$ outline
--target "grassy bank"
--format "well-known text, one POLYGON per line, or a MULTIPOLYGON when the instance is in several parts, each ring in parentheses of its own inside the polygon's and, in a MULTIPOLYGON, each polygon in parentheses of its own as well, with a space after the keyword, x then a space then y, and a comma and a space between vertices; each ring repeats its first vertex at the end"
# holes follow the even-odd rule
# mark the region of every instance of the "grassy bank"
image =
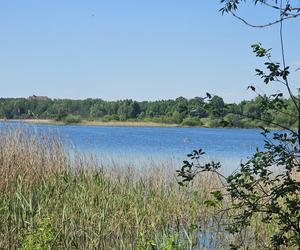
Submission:
MULTIPOLYGON (((0 119, 0 121, 24 122, 26 123, 44 125, 73 125, 96 126, 108 126, 143 127, 183 127, 214 128, 224 128, 224 124, 223 124, 221 119, 214 119, 212 120, 208 118, 194 119, 185 119, 180 123, 165 122, 159 119, 154 121, 150 120, 129 120, 125 121, 109 120, 86 120, 81 118, 77 116, 71 116, 66 120, 44 119, 10 119, 8 120, 0 119)), ((239 124, 233 124, 225 126, 227 128, 259 128, 264 127, 270 129, 280 129, 280 128, 273 126, 268 125, 261 122, 254 121, 250 119, 245 119, 239 124)))
MULTIPOLYGON (((199 177, 189 188, 181 187, 177 184, 174 167, 166 166, 151 166, 147 169, 127 168, 120 166, 108 169, 93 156, 76 154, 71 157, 58 138, 54 138, 43 134, 38 135, 29 129, 15 129, 5 128, 1 131, 0 155, 0 249, 133 249, 137 250, 148 249, 227 249, 231 241, 245 241, 245 249, 263 249, 268 246, 268 234, 275 228, 263 228, 260 224, 260 217, 249 228, 240 234, 233 237, 224 231, 225 226, 233 215, 228 212, 220 213, 206 206, 204 201, 210 197, 210 192, 221 186, 215 175, 206 175, 199 177)), ((221 207, 226 208, 226 201, 221 207)))
POLYGON ((179 125, 177 124, 171 124, 155 122, 145 121, 106 121, 94 120, 96 121, 90 120, 81 120, 74 122, 57 121, 53 119, 16 119, 6 120, 0 119, 0 121, 4 121, 23 122, 32 124, 49 125, 65 125, 70 124, 74 125, 95 126, 114 126, 143 127, 179 127, 179 125))
POLYGON ((170 124, 153 122, 135 121, 83 121, 78 124, 82 125, 101 126, 130 126, 151 127, 177 127, 180 125, 174 124, 170 124))

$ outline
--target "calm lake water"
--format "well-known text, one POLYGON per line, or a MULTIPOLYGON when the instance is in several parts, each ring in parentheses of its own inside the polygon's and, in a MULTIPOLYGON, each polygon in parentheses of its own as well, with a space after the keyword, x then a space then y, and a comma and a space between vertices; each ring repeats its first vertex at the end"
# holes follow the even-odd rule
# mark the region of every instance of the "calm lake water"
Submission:
POLYGON ((255 151, 256 147, 263 147, 263 138, 259 129, 234 129, 212 128, 168 128, 146 127, 120 127, 98 126, 87 126, 69 125, 65 126, 45 125, 26 125, 34 128, 39 131, 50 133, 58 133, 61 137, 74 144, 79 151, 95 153, 101 157, 113 158, 119 160, 126 159, 131 161, 144 159, 145 160, 150 159, 154 161, 169 160, 171 159, 179 164, 191 150, 202 148, 206 153, 205 160, 214 160, 221 161, 228 171, 234 170, 238 167, 241 160, 245 160, 255 151))

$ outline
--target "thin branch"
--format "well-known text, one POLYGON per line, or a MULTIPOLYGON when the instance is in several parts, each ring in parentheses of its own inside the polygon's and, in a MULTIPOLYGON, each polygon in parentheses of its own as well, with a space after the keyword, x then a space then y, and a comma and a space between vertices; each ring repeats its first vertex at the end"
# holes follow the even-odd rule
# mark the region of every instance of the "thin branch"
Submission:
POLYGON ((272 26, 281 22, 282 21, 300 16, 300 13, 292 14, 289 15, 282 18, 283 19, 276 20, 272 22, 266 24, 258 25, 253 24, 249 22, 243 18, 239 16, 232 11, 229 12, 236 18, 241 21, 245 24, 251 27, 256 28, 263 28, 272 26))
POLYGON ((262 4, 268 7, 278 10, 284 10, 282 8, 275 5, 270 4, 264 1, 261 1, 261 5, 262 4))
MULTIPOLYGON (((285 71, 286 67, 285 52, 284 46, 283 33, 283 24, 284 16, 283 18, 284 13, 282 12, 280 12, 280 20, 279 18, 280 26, 280 43, 281 49, 282 61, 284 69, 285 71)), ((292 100, 294 104, 298 111, 299 114, 300 112, 300 106, 299 108, 298 103, 290 88, 289 83, 287 78, 283 80, 285 80, 285 85, 292 100)), ((280 5, 282 9, 282 0, 280 0, 280 5)))
POLYGON ((270 121, 266 119, 260 118, 262 117, 258 117, 242 114, 243 113, 238 113, 230 112, 230 113, 242 116, 243 117, 250 118, 250 119, 262 121, 272 125, 276 125, 275 126, 288 131, 292 133, 293 134, 298 134, 295 131, 283 125, 279 124, 275 122, 270 121))
MULTIPOLYGON (((294 117, 294 115, 286 112, 282 111, 282 109, 280 109, 274 106, 274 107, 271 108, 274 109, 270 111, 275 111, 290 117, 294 117)), ((255 90, 254 92, 256 93, 258 97, 260 97, 264 100, 270 100, 262 94, 261 94, 255 90)), ((279 80, 275 80, 281 83, 285 83, 279 80)))
POLYGON ((271 4, 266 1, 260 1, 261 3, 262 4, 268 7, 272 8, 276 10, 280 10, 285 12, 290 11, 288 12, 294 11, 296 12, 300 10, 300 8, 298 7, 289 7, 287 10, 288 5, 286 5, 284 9, 282 6, 282 4, 280 7, 276 5, 271 4))

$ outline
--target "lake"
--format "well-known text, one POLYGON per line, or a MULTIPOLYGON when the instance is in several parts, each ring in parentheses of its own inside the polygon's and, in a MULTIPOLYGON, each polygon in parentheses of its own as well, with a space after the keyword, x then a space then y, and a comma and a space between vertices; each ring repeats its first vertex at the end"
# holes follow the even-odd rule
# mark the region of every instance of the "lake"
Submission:
MULTIPOLYGON (((160 161, 171 160, 177 164, 184 160, 186 155, 195 149, 202 148, 206 153, 205 160, 212 160, 221 161, 227 171, 225 172, 234 170, 238 167, 241 160, 245 160, 255 152, 256 147, 263 147, 263 137, 260 133, 260 129, 236 129, 214 128, 177 128, 143 127, 90 126, 68 125, 64 126, 56 125, 31 125, 27 124, 25 125, 44 132, 58 134, 67 142, 75 145, 78 151, 92 153, 107 159, 113 159, 117 161, 137 162, 150 160, 159 162, 160 161)), ((16 126, 21 123, 2 122, 2 126, 7 123, 16 126)))

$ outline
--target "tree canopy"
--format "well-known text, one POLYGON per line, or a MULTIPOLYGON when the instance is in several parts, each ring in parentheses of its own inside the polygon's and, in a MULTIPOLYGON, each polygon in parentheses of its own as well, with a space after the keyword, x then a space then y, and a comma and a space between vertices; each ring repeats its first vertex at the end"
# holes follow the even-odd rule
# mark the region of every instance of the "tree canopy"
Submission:
POLYGON ((140 102, 131 100, 107 101, 100 99, 94 99, 76 100, 64 99, 32 100, 24 98, 0 98, 0 118, 5 119, 54 119, 63 121, 70 115, 69 120, 75 122, 84 119, 90 120, 119 121, 134 120, 151 121, 163 123, 170 123, 181 124, 185 126, 201 126, 216 127, 225 126, 222 120, 227 121, 226 126, 233 127, 257 127, 263 125, 275 127, 277 123, 284 124, 288 127, 292 127, 296 125, 296 119, 293 115, 295 110, 291 99, 285 99, 281 98, 283 105, 288 107, 283 113, 279 112, 265 111, 263 105, 268 96, 260 96, 255 99, 238 103, 225 103, 222 97, 217 96, 213 96, 208 102, 203 98, 197 97, 190 99, 180 97, 174 100, 144 101, 140 102), (264 118, 264 122, 252 118, 264 118), (77 115, 77 119, 73 118, 77 115))
MULTIPOLYGON (((263 148, 257 148, 255 153, 244 163, 240 164, 240 169, 226 176, 219 172, 221 162, 205 162, 202 157, 205 153, 202 149, 194 150, 183 163, 182 167, 177 171, 180 178, 179 184, 184 185, 192 181, 199 173, 210 172, 222 179, 223 187, 216 191, 212 192, 213 199, 205 201, 208 206, 218 207, 224 211, 232 211, 232 221, 226 221, 228 233, 242 235, 244 229, 250 227, 254 217, 260 217, 263 224, 276 226, 270 237, 270 245, 261 247, 265 249, 300 249, 300 183, 299 179, 300 163, 300 88, 292 90, 289 77, 290 70, 286 63, 283 30, 283 22, 289 19, 298 17, 300 13, 299 2, 285 0, 255 0, 251 1, 255 5, 261 4, 278 12, 279 18, 268 23, 255 25, 237 14, 239 5, 250 1, 243 0, 220 0, 224 6, 219 10, 223 13, 229 13, 240 20, 245 24, 252 27, 261 28, 279 24, 281 63, 272 58, 271 49, 264 48, 260 42, 251 46, 256 56, 265 60, 265 69, 255 69, 256 74, 265 85, 275 84, 281 89, 268 96, 260 94, 252 84, 248 88, 257 94, 257 98, 253 101, 241 106, 232 105, 231 119, 238 121, 233 113, 238 113, 241 107, 240 115, 257 120, 263 123, 268 122, 281 128, 281 131, 270 131, 262 126, 262 133, 265 144, 263 148), (283 100, 283 91, 288 92, 289 100, 283 100), (291 128, 285 122, 292 119, 295 123, 291 128), (222 205, 225 199, 230 206, 223 209, 222 205)), ((245 243, 241 235, 241 241, 231 245, 231 249, 243 248, 245 243)), ((212 100, 210 94, 208 98, 212 100)))

